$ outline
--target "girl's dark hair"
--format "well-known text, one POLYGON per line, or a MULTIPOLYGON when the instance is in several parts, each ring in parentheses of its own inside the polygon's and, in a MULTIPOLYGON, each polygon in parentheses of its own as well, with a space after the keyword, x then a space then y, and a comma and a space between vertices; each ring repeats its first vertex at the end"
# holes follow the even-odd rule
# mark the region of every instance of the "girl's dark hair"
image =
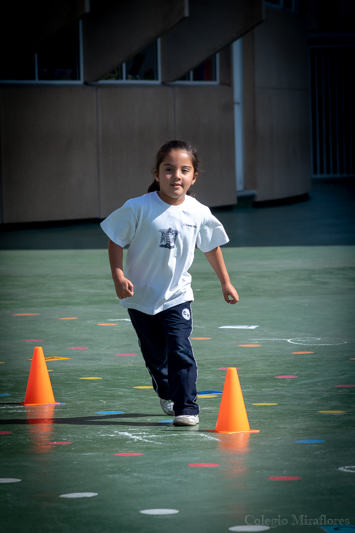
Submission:
MULTIPOLYGON (((189 143, 184 141, 176 140, 172 140, 170 141, 166 141, 160 148, 156 156, 155 163, 153 168, 153 172, 155 171, 159 172, 160 165, 165 158, 171 151, 176 150, 184 150, 190 155, 192 164, 194 169, 194 172, 198 172, 200 161, 199 161, 196 149, 189 143)), ((148 193, 160 190, 159 184, 155 179, 148 188, 148 193)), ((186 194, 192 196, 193 196, 192 191, 188 190, 186 194)))

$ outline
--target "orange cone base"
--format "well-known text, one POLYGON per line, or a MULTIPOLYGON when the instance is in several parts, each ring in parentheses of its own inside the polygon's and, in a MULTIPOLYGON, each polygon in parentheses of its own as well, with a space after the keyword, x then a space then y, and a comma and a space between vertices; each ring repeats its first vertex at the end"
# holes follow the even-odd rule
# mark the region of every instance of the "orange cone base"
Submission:
POLYGON ((60 405, 60 402, 48 403, 49 404, 37 403, 32 403, 18 402, 22 405, 27 406, 33 406, 50 405, 60 405))
POLYGON ((208 430, 205 431, 209 432, 225 434, 245 433, 258 433, 261 431, 259 430, 254 430, 250 429, 252 430, 238 431, 224 431, 208 430))

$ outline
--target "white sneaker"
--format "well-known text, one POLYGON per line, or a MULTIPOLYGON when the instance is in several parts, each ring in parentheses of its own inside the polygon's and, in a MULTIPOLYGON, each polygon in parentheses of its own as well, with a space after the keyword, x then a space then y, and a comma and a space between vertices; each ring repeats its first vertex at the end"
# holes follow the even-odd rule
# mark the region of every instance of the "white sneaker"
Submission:
POLYGON ((175 416, 174 410, 173 409, 174 403, 170 400, 160 399, 160 404, 162 409, 164 413, 170 416, 175 416))
POLYGON ((199 423, 199 416, 197 415, 178 415, 180 416, 176 416, 173 422, 174 425, 183 426, 193 426, 199 423))

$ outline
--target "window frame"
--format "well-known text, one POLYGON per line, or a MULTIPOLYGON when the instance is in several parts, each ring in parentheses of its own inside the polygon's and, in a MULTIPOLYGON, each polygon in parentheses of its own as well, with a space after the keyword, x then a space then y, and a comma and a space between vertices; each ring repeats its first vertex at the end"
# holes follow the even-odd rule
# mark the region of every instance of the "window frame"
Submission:
POLYGON ((191 69, 188 73, 191 79, 187 80, 176 80, 172 82, 167 82, 170 84, 187 86, 200 86, 198 85, 206 86, 210 85, 215 86, 220 84, 220 62, 219 53, 217 53, 210 57, 216 57, 216 62, 215 66, 216 72, 216 80, 213 81, 193 80, 193 70, 195 69, 191 69))
POLYGON ((37 52, 34 53, 35 75, 35 80, 0 80, 0 85, 48 85, 53 86, 82 85, 84 82, 83 53, 83 42, 82 21, 80 18, 78 21, 78 55, 77 59, 79 64, 78 67, 79 79, 75 80, 42 80, 38 79, 38 56, 37 52))
MULTIPOLYGON (((156 46, 157 54, 156 58, 157 64, 157 80, 136 79, 132 80, 127 79, 107 80, 98 80, 89 84, 110 85, 158 85, 162 83, 161 74, 161 48, 160 37, 156 41, 156 46)), ((122 67, 123 78, 127 77, 126 76, 126 61, 117 67, 118 68, 122 67)))

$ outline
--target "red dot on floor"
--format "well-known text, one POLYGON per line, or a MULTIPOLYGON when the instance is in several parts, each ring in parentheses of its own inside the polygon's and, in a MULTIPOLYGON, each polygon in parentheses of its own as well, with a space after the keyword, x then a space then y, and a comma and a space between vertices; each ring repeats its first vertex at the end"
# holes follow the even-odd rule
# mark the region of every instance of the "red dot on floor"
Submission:
POLYGON ((68 347, 68 349, 88 349, 88 347, 82 346, 78 346, 74 347, 68 347))
POLYGON ((298 480, 302 479, 300 477, 290 476, 273 476, 275 477, 270 477, 267 479, 279 481, 285 481, 298 480))
POLYGON ((195 464, 190 464, 187 466, 192 467, 216 467, 220 466, 219 464, 211 463, 193 463, 195 464))
POLYGON ((53 441, 55 442, 50 442, 47 444, 52 445, 68 445, 73 443, 69 441, 53 441))
POLYGON ((0 431, 0 435, 4 435, 11 434, 13 433, 10 431, 0 431))
POLYGON ((143 453, 118 453, 114 454, 114 456, 141 456, 145 454, 143 453))

